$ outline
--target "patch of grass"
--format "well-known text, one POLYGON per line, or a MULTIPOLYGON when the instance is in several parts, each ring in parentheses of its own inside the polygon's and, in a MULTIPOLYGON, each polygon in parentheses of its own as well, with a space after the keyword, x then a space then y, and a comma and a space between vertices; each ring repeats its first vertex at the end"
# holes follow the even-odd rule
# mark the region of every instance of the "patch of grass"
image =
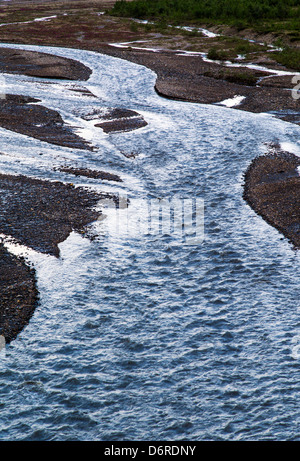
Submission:
POLYGON ((287 34, 290 42, 292 43, 295 42, 300 42, 300 32, 292 31, 294 32, 290 32, 287 34))
POLYGON ((142 24, 142 26, 145 32, 151 32, 153 29, 153 25, 149 23, 145 23, 147 24, 142 24))
POLYGON ((283 65, 288 68, 295 70, 300 71, 300 49, 293 48, 289 47, 285 47, 282 51, 272 53, 273 58, 279 63, 283 65))
POLYGON ((220 50, 214 47, 212 49, 211 47, 207 54, 207 58, 211 60, 218 60, 222 61, 228 59, 228 55, 224 50, 220 50))
POLYGON ((257 82, 257 78, 251 71, 243 70, 232 70, 222 69, 218 71, 206 71, 203 75, 213 78, 224 80, 233 83, 249 86, 255 86, 257 82))
POLYGON ((136 33, 138 32, 139 28, 138 24, 136 22, 132 21, 130 25, 130 31, 136 33))
MULTIPOLYGON (((203 33, 196 28, 195 28, 191 30, 180 29, 180 32, 181 35, 189 37, 203 37, 203 33)), ((176 33, 178 33, 179 31, 178 29, 174 29, 176 30, 176 33)))
POLYGON ((256 53, 256 54, 263 53, 267 50, 267 45, 264 45, 252 43, 237 37, 220 36, 214 39, 214 43, 208 52, 208 58, 214 60, 231 60, 235 59, 239 55, 243 55, 250 58, 249 54, 256 53))
POLYGON ((257 82, 257 80, 256 76, 246 71, 241 71, 231 74, 225 75, 225 80, 233 83, 240 84, 248 86, 255 86, 257 82))
POLYGON ((273 43, 273 46, 280 48, 282 48, 284 45, 283 41, 281 37, 277 38, 273 43))

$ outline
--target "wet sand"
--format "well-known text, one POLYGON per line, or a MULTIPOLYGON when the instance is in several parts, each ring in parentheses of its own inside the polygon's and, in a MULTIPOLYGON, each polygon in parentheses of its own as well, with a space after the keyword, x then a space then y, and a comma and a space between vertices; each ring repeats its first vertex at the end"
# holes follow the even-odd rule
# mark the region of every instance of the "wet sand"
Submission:
POLYGON ((99 121, 93 125, 102 129, 105 133, 109 133, 130 131, 147 126, 147 123, 141 114, 140 114, 135 111, 127 109, 115 107, 116 108, 105 108, 97 110, 93 110, 92 112, 82 116, 83 120, 90 120, 99 121))
POLYGON ((104 117, 100 123, 95 124, 95 127, 103 128, 102 129, 105 133, 109 133, 130 131, 147 126, 147 123, 143 117, 135 111, 116 108, 112 110, 104 117))

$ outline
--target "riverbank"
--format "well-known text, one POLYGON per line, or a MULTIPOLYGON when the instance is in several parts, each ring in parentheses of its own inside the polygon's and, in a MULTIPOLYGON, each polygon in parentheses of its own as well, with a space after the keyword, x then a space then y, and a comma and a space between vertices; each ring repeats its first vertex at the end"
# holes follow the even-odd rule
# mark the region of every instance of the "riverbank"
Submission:
POLYGON ((292 77, 297 74, 285 75, 278 75, 268 70, 252 69, 242 66, 237 69, 220 64, 206 61, 200 56, 187 55, 168 51, 155 52, 146 50, 123 49, 103 45, 101 51, 106 54, 128 60, 148 67, 157 74, 155 89, 161 96, 173 99, 206 104, 226 104, 227 100, 239 96, 241 102, 230 107, 255 113, 272 112, 278 118, 284 119, 293 114, 289 121, 300 124, 300 113, 299 100, 292 98, 292 77))
POLYGON ((35 271, 26 264, 24 260, 18 258, 10 253, 0 244, 0 335, 5 338, 5 342, 8 343, 15 339, 18 334, 26 326, 34 312, 38 304, 38 291, 36 285, 35 271))
MULTIPOLYGON (((0 234, 16 243, 48 255, 59 257, 59 245, 74 231, 89 236, 88 226, 100 217, 101 213, 95 209, 98 202, 104 196, 82 188, 75 187, 71 184, 65 184, 58 182, 51 182, 20 176, 5 175, 1 174, 0 179, 1 204, 0 225, 0 234)), ((1 238, 0 249, 0 335, 4 336, 7 342, 12 341, 28 322, 38 304, 38 291, 36 286, 35 271, 27 265, 24 259, 15 257, 6 251, 1 238)))

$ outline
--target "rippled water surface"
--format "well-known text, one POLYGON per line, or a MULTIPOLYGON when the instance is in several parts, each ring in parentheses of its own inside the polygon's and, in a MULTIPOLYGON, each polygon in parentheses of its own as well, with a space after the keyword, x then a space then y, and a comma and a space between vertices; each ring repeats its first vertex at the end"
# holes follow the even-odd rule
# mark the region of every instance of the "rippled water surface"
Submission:
MULTIPOLYGON (((147 69, 128 62, 86 51, 46 48, 47 52, 78 59, 94 70, 88 82, 47 82, 43 79, 5 75, 6 92, 36 96, 48 107, 59 110, 64 119, 97 148, 94 152, 75 150, 55 146, 1 129, 0 171, 68 182, 128 195, 131 209, 144 221, 147 200, 156 198, 203 199, 205 206, 205 237, 202 243, 187 245, 172 241, 168 235, 144 235, 133 230, 126 233, 116 229, 112 210, 107 210, 107 219, 94 224, 95 239, 91 241, 74 233, 60 245, 61 259, 49 257, 30 251, 27 258, 36 268, 41 301, 30 323, 14 342, 1 351, 0 380, 0 400, 1 408, 0 437, 4 440, 288 440, 299 440, 300 346, 299 278, 300 256, 282 236, 254 213, 242 199, 244 171, 255 156, 265 151, 267 142, 278 142, 300 153, 299 127, 277 120, 266 114, 257 115, 223 107, 178 102, 162 99, 154 92, 155 75, 147 69), (87 111, 102 107, 124 107, 140 112, 148 123, 147 127, 127 133, 106 134, 81 118, 87 111), (65 164, 100 169, 119 174, 125 182, 115 185, 60 173, 52 169, 65 164), (88 88, 98 99, 80 95, 72 90, 77 84, 88 88), (121 152, 140 154, 134 159, 126 158, 121 152)), ((119 216, 121 228, 125 217, 120 209, 119 216)))

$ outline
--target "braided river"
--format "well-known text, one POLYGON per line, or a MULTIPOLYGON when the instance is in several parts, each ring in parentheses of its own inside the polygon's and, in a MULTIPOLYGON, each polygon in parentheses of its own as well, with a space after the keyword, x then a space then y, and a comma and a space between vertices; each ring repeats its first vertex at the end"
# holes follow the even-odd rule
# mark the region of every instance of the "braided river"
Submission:
POLYGON ((126 61, 92 52, 72 49, 17 45, 0 45, 46 52, 78 60, 94 70, 87 82, 76 82, 3 74, 1 91, 37 97, 43 105, 58 111, 66 122, 95 147, 93 151, 60 147, 0 128, 0 172, 69 183, 125 197, 129 202, 128 209, 104 208, 105 218, 91 225, 92 239, 73 232, 60 246, 60 259, 6 242, 12 252, 23 255, 36 270, 40 302, 30 322, 17 338, 0 351, 0 440, 173 440, 300 440, 300 255, 281 234, 256 215, 243 199, 243 174, 252 160, 266 151, 268 143, 277 143, 287 150, 300 155, 300 127, 275 118, 270 114, 254 114, 218 105, 205 105, 162 99, 154 90, 156 75, 148 69, 126 61), (148 232, 149 205, 164 204, 158 214, 174 203, 171 219, 173 226, 183 203, 191 204, 189 220, 196 217, 195 239, 182 238, 164 230, 164 221, 160 215, 156 232, 148 232), (129 132, 104 133, 86 114, 112 108, 130 109, 142 115, 149 125, 129 132), (57 171, 60 165, 103 170, 120 176, 124 182, 100 181, 57 171), (80 91, 84 87, 95 96, 80 91))

